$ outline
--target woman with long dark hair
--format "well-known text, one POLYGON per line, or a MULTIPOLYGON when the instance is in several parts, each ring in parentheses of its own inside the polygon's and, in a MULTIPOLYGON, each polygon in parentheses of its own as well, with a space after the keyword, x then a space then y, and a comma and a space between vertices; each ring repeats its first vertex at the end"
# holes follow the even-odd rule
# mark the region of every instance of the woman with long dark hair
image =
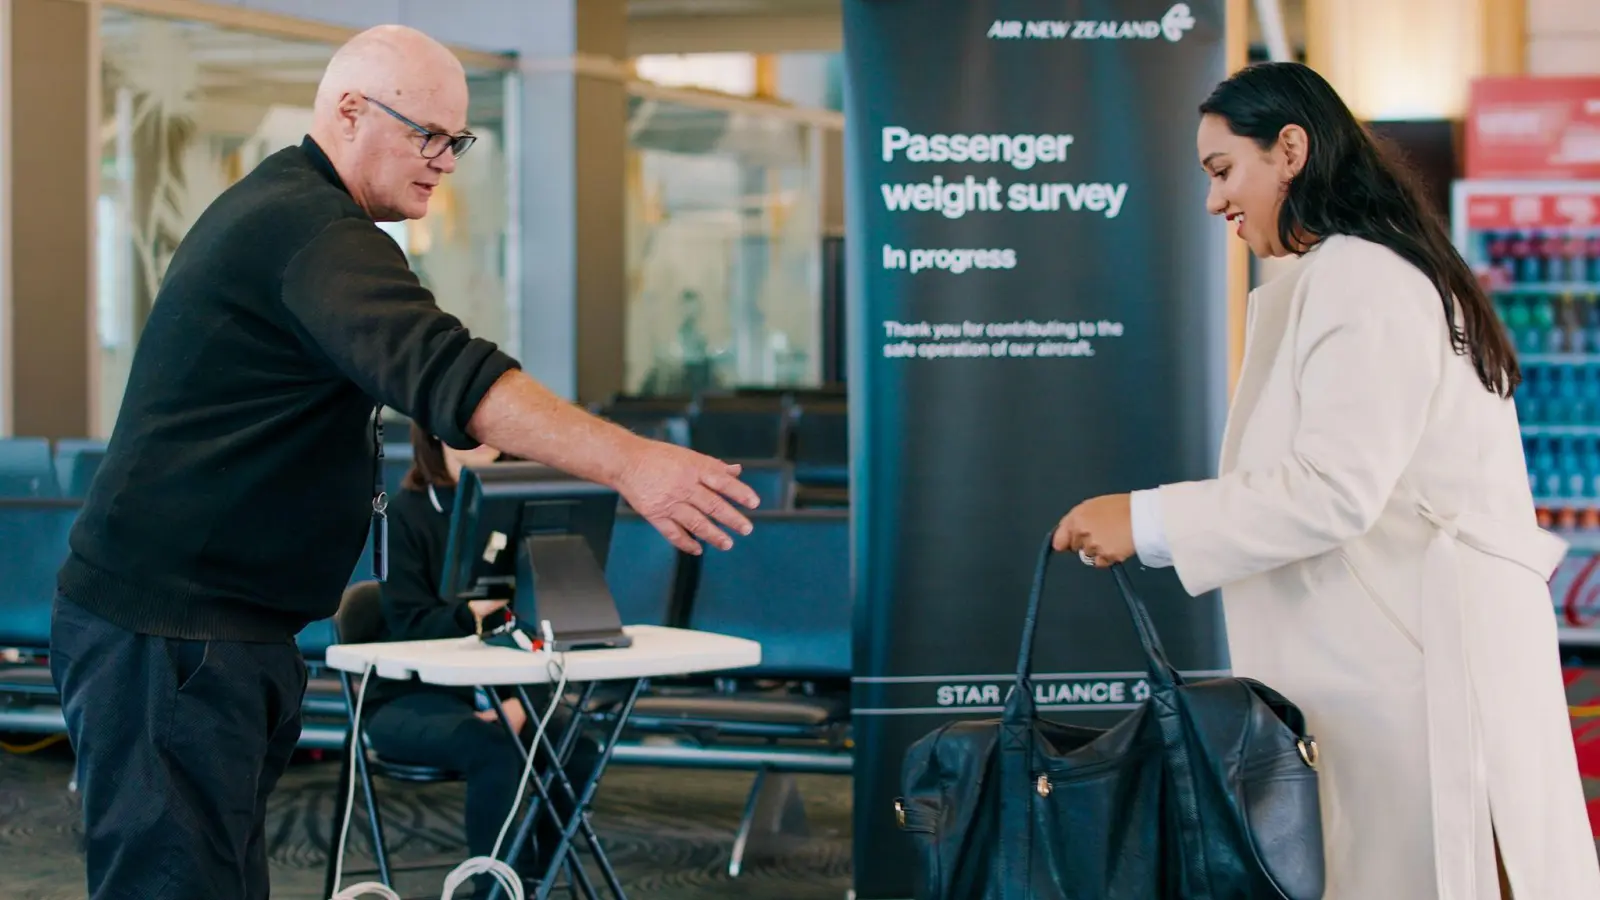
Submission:
POLYGON ((1244 69, 1219 85, 1199 109, 1198 160, 1210 182, 1207 203, 1259 257, 1292 257, 1288 271, 1251 293, 1245 354, 1215 478, 1087 500, 1061 519, 1054 545, 1099 566, 1137 557, 1148 566, 1172 566, 1191 595, 1222 588, 1232 668, 1279 689, 1306 712, 1319 745, 1329 900, 1472 900, 1600 897, 1600 869, 1583 802, 1560 668, 1548 578, 1566 550, 1563 541, 1537 527, 1512 395, 1519 382, 1519 364, 1492 306, 1413 182, 1314 71, 1297 64, 1266 64, 1244 69))

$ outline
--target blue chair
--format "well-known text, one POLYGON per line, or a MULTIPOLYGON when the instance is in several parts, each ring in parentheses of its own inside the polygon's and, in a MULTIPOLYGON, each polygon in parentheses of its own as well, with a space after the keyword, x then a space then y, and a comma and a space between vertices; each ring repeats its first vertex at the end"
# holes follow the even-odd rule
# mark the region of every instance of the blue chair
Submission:
POLYGON ((0 440, 0 498, 40 498, 59 497, 61 493, 49 440, 44 438, 21 437, 0 440))
POLYGON ((693 449, 720 459, 755 459, 782 458, 787 447, 789 414, 787 400, 781 397, 766 397, 733 396, 729 397, 705 397, 699 401, 690 421, 690 436, 693 449))
POLYGON ((624 506, 618 511, 607 556, 605 575, 623 625, 681 625, 678 597, 681 554, 645 518, 624 506))
POLYGON ((752 513, 753 534, 740 538, 733 552, 711 551, 695 559, 694 590, 686 623, 689 628, 753 639, 762 645, 762 661, 756 666, 718 673, 723 679, 813 681, 823 685, 798 693, 787 689, 654 691, 638 700, 629 726, 638 731, 742 736, 772 739, 800 738, 839 744, 849 718, 848 689, 852 658, 852 605, 849 566, 849 515, 841 510, 752 513))
POLYGON ((817 401, 796 407, 791 425, 791 453, 795 466, 795 478, 798 483, 811 487, 847 488, 849 480, 849 438, 847 406, 844 402, 817 401))
POLYGON ((791 508, 795 474, 794 464, 778 459, 728 459, 728 463, 736 463, 742 466, 740 479, 757 493, 760 500, 759 509, 763 511, 779 511, 791 508))
POLYGON ((55 468, 62 497, 81 498, 86 496, 107 449, 107 442, 96 439, 80 439, 62 439, 57 442, 55 454, 55 468))
MULTIPOLYGON (((691 628, 749 638, 762 643, 762 660, 757 666, 721 673, 729 678, 814 680, 824 684, 800 691, 756 685, 742 689, 654 694, 638 699, 631 722, 639 730, 687 734, 714 741, 722 736, 819 742, 840 753, 846 745, 850 716, 848 691, 852 652, 849 521, 847 511, 753 512, 754 531, 729 552, 709 552, 699 558, 698 579, 688 617, 691 628)), ((793 836, 805 833, 803 804, 792 772, 764 763, 756 773, 730 853, 728 876, 737 877, 751 858, 774 854, 793 836)))
POLYGON ((734 552, 710 552, 701 557, 699 576, 689 615, 690 628, 752 639, 762 644, 762 661, 758 666, 732 674, 771 678, 849 679, 851 671, 853 613, 850 586, 849 513, 833 510, 752 513, 753 534, 740 538, 734 552))
POLYGON ((42 651, 49 647, 51 609, 56 590, 56 574, 69 552, 68 537, 82 504, 70 500, 35 498, 0 498, 0 646, 42 651))

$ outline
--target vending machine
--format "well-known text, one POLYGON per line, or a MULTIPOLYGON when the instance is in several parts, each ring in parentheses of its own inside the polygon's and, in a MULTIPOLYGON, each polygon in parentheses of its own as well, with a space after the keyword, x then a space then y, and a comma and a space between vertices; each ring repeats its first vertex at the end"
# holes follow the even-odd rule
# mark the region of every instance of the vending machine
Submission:
POLYGON ((1529 478, 1541 523, 1566 538, 1572 549, 1551 583, 1562 640, 1565 649, 1600 651, 1600 181, 1465 181, 1455 183, 1452 207, 1455 243, 1488 291, 1518 351, 1524 380, 1515 397, 1522 429, 1529 478))

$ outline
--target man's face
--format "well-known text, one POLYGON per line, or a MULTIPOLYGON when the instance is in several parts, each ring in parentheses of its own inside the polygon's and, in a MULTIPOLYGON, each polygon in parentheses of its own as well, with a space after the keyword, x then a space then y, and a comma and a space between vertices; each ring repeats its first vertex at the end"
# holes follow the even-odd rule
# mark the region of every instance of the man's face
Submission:
POLYGON ((468 101, 465 79, 445 77, 433 88, 392 92, 394 96, 356 98, 363 108, 353 148, 353 167, 359 184, 356 195, 376 221, 391 221, 420 218, 426 215, 431 195, 445 175, 455 170, 457 156, 450 139, 465 132, 468 101))

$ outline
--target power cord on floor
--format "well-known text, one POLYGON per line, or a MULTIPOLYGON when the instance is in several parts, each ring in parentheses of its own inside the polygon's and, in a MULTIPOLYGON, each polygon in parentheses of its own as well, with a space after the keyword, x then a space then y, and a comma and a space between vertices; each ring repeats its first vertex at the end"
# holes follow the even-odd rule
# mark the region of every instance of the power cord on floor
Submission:
POLYGON ((550 702, 535 731, 515 798, 490 855, 470 858, 447 875, 441 900, 453 900, 456 889, 478 874, 491 874, 508 892, 511 900, 526 900, 521 875, 512 867, 498 858, 508 832, 518 814, 549 722, 563 698, 567 679, 564 654, 557 654, 549 661, 547 672, 556 683, 550 702))
MULTIPOLYGON (((562 701, 567 679, 564 654, 556 654, 548 664, 548 672, 556 683, 550 702, 536 729, 516 796, 490 855, 470 858, 450 872, 444 883, 441 900, 452 900, 456 889, 478 875, 490 874, 506 889, 511 900, 525 900, 525 892, 520 874, 512 867, 498 858, 507 834, 520 809, 548 723, 562 701)), ((388 900, 404 900, 395 891, 380 882, 360 882, 340 891, 347 838, 355 800, 355 784, 358 770, 356 754, 362 751, 360 723, 367 682, 375 667, 370 661, 363 672, 351 726, 349 774, 345 813, 338 844, 333 885, 335 892, 328 900, 353 900, 372 895, 388 900)), ((542 623, 548 637, 549 623, 542 623)))
POLYGON ((404 900, 388 886, 378 882, 362 882, 340 891, 347 837, 355 800, 355 788, 358 770, 356 754, 362 751, 362 745, 360 724, 367 683, 374 669, 374 663, 369 661, 365 667, 357 694, 349 741, 351 754, 348 766, 348 785, 345 813, 338 844, 333 885, 335 891, 330 900, 355 900, 372 894, 388 900, 404 900))

